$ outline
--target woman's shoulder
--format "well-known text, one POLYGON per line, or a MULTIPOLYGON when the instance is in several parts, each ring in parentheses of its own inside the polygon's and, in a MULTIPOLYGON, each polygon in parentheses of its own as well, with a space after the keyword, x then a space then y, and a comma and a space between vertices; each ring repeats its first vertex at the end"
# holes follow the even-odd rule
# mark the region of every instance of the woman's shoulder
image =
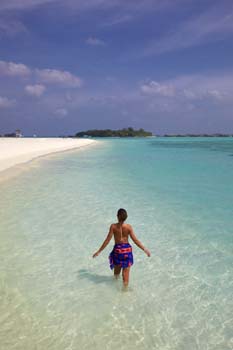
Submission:
MULTIPOLYGON (((119 228, 119 223, 112 223, 110 226, 112 229, 119 228)), ((124 223, 123 226, 123 228, 131 230, 132 228, 132 226, 131 225, 127 223, 128 224, 124 223)))
POLYGON ((128 224, 124 224, 124 227, 129 230, 132 230, 132 226, 131 225, 127 223, 128 224))

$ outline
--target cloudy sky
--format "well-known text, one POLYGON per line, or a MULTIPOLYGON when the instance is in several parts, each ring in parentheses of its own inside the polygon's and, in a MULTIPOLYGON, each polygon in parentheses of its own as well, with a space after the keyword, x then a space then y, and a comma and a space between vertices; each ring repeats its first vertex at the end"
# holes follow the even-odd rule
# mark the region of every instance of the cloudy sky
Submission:
POLYGON ((90 128, 119 128, 131 126, 135 128, 142 127, 157 134, 172 133, 228 132, 233 133, 233 0, 48 0, 0 0, 0 134, 20 128, 25 135, 66 135, 90 128))

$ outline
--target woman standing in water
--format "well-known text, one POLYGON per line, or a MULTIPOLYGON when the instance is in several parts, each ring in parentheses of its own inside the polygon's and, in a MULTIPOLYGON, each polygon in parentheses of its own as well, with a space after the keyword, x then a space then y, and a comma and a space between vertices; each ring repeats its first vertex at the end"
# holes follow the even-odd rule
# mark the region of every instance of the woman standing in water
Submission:
POLYGON ((118 222, 114 224, 111 224, 108 235, 101 246, 97 252, 93 254, 93 258, 97 257, 102 250, 107 246, 113 236, 114 236, 115 244, 113 249, 109 256, 110 269, 114 269, 114 274, 115 278, 118 278, 122 269, 123 284, 127 288, 129 281, 129 276, 130 268, 133 264, 133 257, 132 248, 128 241, 129 236, 133 241, 134 243, 146 253, 148 257, 150 257, 150 253, 148 249, 145 248, 135 235, 131 226, 131 225, 124 223, 127 218, 127 210, 120 208, 117 213, 118 222))

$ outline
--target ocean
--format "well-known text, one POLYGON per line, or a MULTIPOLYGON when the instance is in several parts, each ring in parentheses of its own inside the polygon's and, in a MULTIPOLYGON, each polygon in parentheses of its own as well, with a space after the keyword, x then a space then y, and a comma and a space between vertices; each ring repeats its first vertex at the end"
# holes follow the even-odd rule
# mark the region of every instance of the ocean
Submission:
POLYGON ((176 138, 102 139, 97 145, 78 150, 54 155, 35 160, 21 168, 25 168, 18 176, 0 183, 0 257, 0 350, 55 350, 114 349, 232 350, 233 342, 233 138, 176 138), (151 251, 150 259, 132 242, 135 262, 131 269, 128 292, 122 291, 122 280, 114 280, 108 262, 108 256, 113 246, 112 241, 96 259, 91 256, 100 246, 107 235, 110 224, 116 221, 116 213, 120 206, 128 210, 128 220, 140 241, 151 251))

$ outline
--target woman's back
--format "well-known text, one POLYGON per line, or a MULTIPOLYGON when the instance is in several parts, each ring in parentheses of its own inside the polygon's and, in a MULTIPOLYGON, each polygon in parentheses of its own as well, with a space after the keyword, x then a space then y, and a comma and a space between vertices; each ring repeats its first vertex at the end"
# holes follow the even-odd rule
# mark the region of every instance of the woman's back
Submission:
POLYGON ((128 243, 128 239, 130 232, 130 230, 131 226, 127 224, 116 223, 112 225, 113 232, 114 236, 115 244, 124 243, 128 243))

